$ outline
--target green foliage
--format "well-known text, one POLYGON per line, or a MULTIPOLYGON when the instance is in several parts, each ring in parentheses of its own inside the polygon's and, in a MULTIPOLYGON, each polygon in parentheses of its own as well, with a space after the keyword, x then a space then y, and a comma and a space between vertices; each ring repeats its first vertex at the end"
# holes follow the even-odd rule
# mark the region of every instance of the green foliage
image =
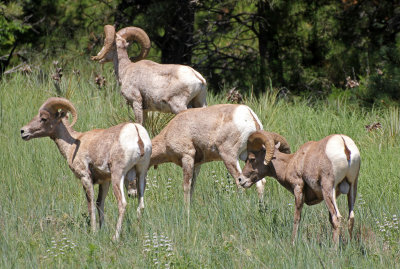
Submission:
MULTIPOLYGON (((103 25, 112 24, 119 28, 132 25, 142 27, 149 35, 152 41, 152 48, 148 58, 157 62, 189 64, 205 76, 210 90, 216 93, 228 88, 253 89, 253 93, 257 95, 268 91, 269 80, 277 88, 287 89, 296 94, 328 96, 333 90, 346 90, 346 80, 348 76, 360 82, 359 88, 351 89, 352 96, 369 105, 381 100, 388 103, 400 101, 398 87, 400 80, 400 43, 399 30, 400 6, 398 2, 369 0, 361 1, 344 0, 302 1, 263 0, 249 1, 228 0, 210 1, 162 1, 116 0, 104 1, 86 0, 82 1, 41 0, 37 1, 6 1, 0 3, 0 56, 8 56, 12 49, 24 62, 32 60, 28 51, 49 55, 59 55, 60 49, 73 57, 84 54, 88 57, 96 53, 102 45, 103 25)), ((0 57, 1 70, 18 63, 16 56, 9 63, 8 57, 0 57)))
POLYGON ((0 6, 0 29, 2 30, 0 33, 0 47, 8 46, 12 46, 16 40, 15 37, 16 34, 21 34, 25 32, 30 28, 30 25, 24 24, 23 18, 23 13, 22 6, 19 5, 18 2, 11 2, 7 5, 1 1, 0 6))

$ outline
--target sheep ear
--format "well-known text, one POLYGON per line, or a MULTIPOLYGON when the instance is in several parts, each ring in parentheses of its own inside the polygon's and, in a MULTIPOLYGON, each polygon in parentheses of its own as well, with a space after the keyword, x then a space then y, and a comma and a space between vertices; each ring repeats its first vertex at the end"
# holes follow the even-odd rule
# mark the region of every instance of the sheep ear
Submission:
POLYGON ((281 144, 279 141, 276 145, 275 143, 275 148, 278 149, 280 148, 281 144))
MULTIPOLYGON (((263 143, 262 147, 265 152, 266 150, 266 148, 264 144, 263 143)), ((268 164, 265 160, 264 158, 264 163, 263 161, 264 165, 268 165, 268 164)))
POLYGON ((66 112, 61 110, 59 111, 57 111, 55 115, 56 118, 60 119, 66 116, 66 112))

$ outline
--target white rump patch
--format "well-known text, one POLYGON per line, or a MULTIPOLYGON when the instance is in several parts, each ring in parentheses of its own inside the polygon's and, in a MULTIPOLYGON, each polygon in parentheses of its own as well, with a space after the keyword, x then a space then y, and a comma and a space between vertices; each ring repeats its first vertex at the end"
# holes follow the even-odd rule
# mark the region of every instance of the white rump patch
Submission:
POLYGON ((205 79, 196 71, 190 67, 188 66, 183 66, 185 65, 178 67, 178 69, 177 73, 180 81, 188 85, 192 84, 196 84, 200 83, 201 84, 205 84, 205 79))
POLYGON ((344 186, 339 186, 341 192, 346 191, 347 187, 345 186, 347 182, 348 183, 352 184, 357 176, 359 170, 360 164, 360 155, 358 149, 352 139, 344 135, 333 135, 329 140, 326 145, 326 149, 325 151, 328 158, 331 162, 333 167, 333 171, 335 179, 335 187, 346 177, 348 181, 342 185, 344 186), (345 151, 345 144, 350 152, 350 160, 348 160, 345 151))
MULTIPOLYGON (((138 137, 136 128, 134 124, 132 123, 127 123, 122 129, 120 133, 119 141, 122 148, 124 152, 125 162, 128 163, 134 164, 140 156, 140 149, 138 143, 138 137)), ((126 168, 131 168, 131 165, 126 168)))
POLYGON ((336 135, 331 137, 328 141, 326 145, 326 149, 325 151, 328 158, 331 161, 332 165, 335 182, 334 186, 337 186, 338 184, 346 175, 349 165, 346 154, 345 153, 344 142, 341 136, 340 135, 336 135))
POLYGON ((240 139, 240 146, 238 154, 246 150, 248 137, 257 130, 256 124, 257 126, 257 123, 262 130, 262 125, 256 114, 248 107, 244 105, 240 105, 234 110, 233 117, 233 121, 238 130, 241 134, 240 139))

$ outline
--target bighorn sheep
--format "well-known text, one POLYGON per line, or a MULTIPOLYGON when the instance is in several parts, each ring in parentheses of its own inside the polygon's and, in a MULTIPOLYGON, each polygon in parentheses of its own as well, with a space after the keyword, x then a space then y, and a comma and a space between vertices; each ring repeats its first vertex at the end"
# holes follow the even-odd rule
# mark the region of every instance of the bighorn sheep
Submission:
POLYGON ((319 141, 311 141, 301 146, 295 154, 287 154, 289 146, 284 138, 278 134, 260 131, 252 134, 248 140, 248 156, 242 173, 239 178, 240 185, 247 188, 265 176, 270 176, 276 178, 280 184, 295 195, 295 204, 294 223, 292 237, 292 243, 295 240, 301 216, 301 212, 304 202, 308 205, 315 205, 324 199, 329 211, 329 219, 333 228, 333 242, 338 242, 341 217, 336 201, 337 196, 341 194, 347 194, 349 211, 348 228, 351 239, 354 222, 354 214, 353 210, 356 197, 358 178, 361 160, 359 151, 353 140, 347 136, 335 134, 326 137, 319 141))
POLYGON ((121 86, 121 93, 132 107, 135 115, 136 122, 143 124, 146 117, 147 111, 155 111, 168 112, 176 114, 190 107, 206 107, 206 81, 199 73, 189 66, 173 64, 161 64, 148 60, 143 60, 147 55, 150 49, 150 41, 147 35, 142 29, 135 27, 127 27, 122 29, 115 35, 115 28, 109 24, 104 27, 105 37, 104 46, 97 55, 91 58, 101 63, 113 61, 114 65, 115 74, 121 86), (131 62, 128 56, 127 49, 130 40, 138 42, 141 47, 141 54, 131 62))
MULTIPOLYGON (((153 150, 150 161, 150 166, 156 166, 161 163, 172 162, 182 167, 184 180, 183 184, 184 194, 184 199, 187 206, 189 205, 193 194, 196 178, 200 170, 201 164, 212 161, 222 160, 239 187, 238 178, 241 172, 239 164, 239 158, 245 160, 247 155, 246 144, 249 136, 254 132, 262 129, 262 125, 254 112, 248 107, 244 105, 226 104, 221 104, 202 108, 195 108, 184 111, 175 116, 159 134, 152 139, 153 150)), ((261 197, 265 181, 258 184, 259 194, 261 197)))
POLYGON ((124 214, 127 202, 124 195, 123 184, 127 184, 138 177, 137 186, 139 204, 137 210, 138 218, 144 208, 144 195, 147 171, 151 153, 151 141, 147 132, 140 124, 124 123, 105 129, 97 129, 81 133, 72 129, 77 119, 77 113, 75 107, 68 99, 53 97, 43 103, 37 116, 21 129, 21 137, 25 140, 49 136, 57 145, 59 150, 67 161, 72 171, 81 181, 86 194, 92 231, 96 230, 94 195, 94 184, 99 184, 99 191, 96 203, 101 227, 104 220, 104 202, 109 189, 110 183, 112 183, 113 191, 118 203, 119 214, 114 239, 118 239, 120 234, 124 214), (68 110, 72 114, 73 120, 69 125, 67 114, 68 110))

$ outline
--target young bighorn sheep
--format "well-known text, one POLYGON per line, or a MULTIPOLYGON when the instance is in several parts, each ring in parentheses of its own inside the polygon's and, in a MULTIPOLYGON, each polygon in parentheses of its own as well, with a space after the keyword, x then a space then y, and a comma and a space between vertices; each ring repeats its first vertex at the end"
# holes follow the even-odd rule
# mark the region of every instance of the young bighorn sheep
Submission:
POLYGON ((360 167, 360 153, 353 140, 347 136, 336 134, 328 136, 319 141, 311 141, 301 146, 295 154, 288 154, 284 152, 288 145, 286 140, 280 135, 263 131, 259 131, 252 134, 248 140, 248 156, 242 173, 239 178, 239 182, 243 187, 247 188, 265 176, 270 176, 276 178, 280 184, 294 194, 295 198, 294 224, 293 229, 292 240, 294 244, 300 220, 303 204, 312 205, 319 203, 324 199, 329 211, 329 219, 333 228, 333 239, 336 244, 339 238, 341 216, 336 203, 337 196, 341 194, 347 194, 349 211, 348 228, 351 239, 354 222, 354 214, 353 210, 356 197, 358 176, 360 167))
POLYGON ((161 64, 148 60, 143 60, 147 55, 150 49, 150 41, 147 35, 142 29, 135 27, 128 27, 122 29, 115 35, 115 28, 109 24, 104 27, 105 37, 104 45, 98 55, 91 58, 101 63, 113 61, 114 65, 115 74, 121 86, 121 93, 132 107, 135 115, 136 122, 143 124, 146 117, 147 111, 158 111, 172 113, 176 114, 190 107, 206 107, 206 81, 199 73, 189 66, 173 64, 161 64), (128 56, 127 49, 130 40, 138 42, 141 47, 141 54, 131 62, 128 56))
POLYGON ((53 97, 44 102, 36 116, 26 125, 21 130, 21 137, 25 140, 42 137, 50 137, 56 144, 61 153, 67 161, 72 171, 81 181, 86 194, 92 231, 96 230, 94 195, 94 184, 99 184, 99 191, 96 204, 98 210, 101 228, 104 220, 104 202, 109 189, 110 183, 112 183, 113 191, 118 203, 119 214, 114 239, 118 239, 120 234, 124 214, 127 202, 124 194, 123 185, 138 178, 137 185, 139 204, 137 210, 138 218, 144 208, 144 195, 147 171, 151 153, 151 141, 147 132, 140 124, 124 123, 105 129, 97 129, 81 133, 72 129, 77 119, 76 109, 68 99, 53 97), (73 120, 71 125, 66 115, 68 111, 72 114, 73 120))
MULTIPOLYGON (((153 149, 150 162, 150 166, 156 166, 161 163, 172 162, 182 167, 184 180, 183 185, 185 202, 188 207, 193 194, 196 178, 200 170, 201 164, 212 161, 222 160, 239 187, 238 178, 241 172, 239 164, 239 158, 245 161, 247 154, 247 138, 254 132, 262 129, 262 125, 254 112, 248 107, 244 105, 226 104, 221 104, 208 107, 190 109, 182 112, 175 116, 161 132, 155 137, 152 140, 153 149)), ((263 188, 266 181, 258 183, 259 195, 262 195, 263 188)))

